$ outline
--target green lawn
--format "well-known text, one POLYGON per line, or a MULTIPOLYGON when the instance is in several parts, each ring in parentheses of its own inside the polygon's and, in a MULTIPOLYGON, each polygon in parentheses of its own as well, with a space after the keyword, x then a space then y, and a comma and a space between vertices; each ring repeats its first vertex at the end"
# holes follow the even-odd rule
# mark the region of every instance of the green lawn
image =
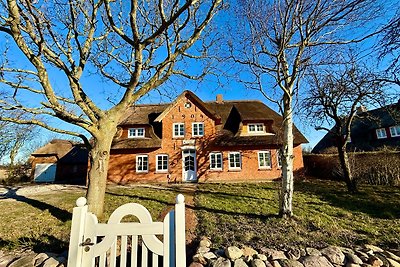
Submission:
POLYGON ((400 188, 380 186, 361 186, 359 195, 351 195, 347 193, 344 184, 326 181, 306 181, 304 182, 296 182, 294 197, 294 218, 287 221, 282 220, 276 217, 278 213, 279 183, 241 184, 200 184, 196 198, 196 208, 199 221, 198 236, 209 236, 217 246, 232 244, 246 244, 258 248, 265 246, 277 247, 288 246, 313 246, 320 247, 330 244, 345 246, 351 246, 364 243, 376 244, 385 247, 400 248, 400 188))
MULTIPOLYGON (((258 248, 263 246, 276 247, 296 245, 320 247, 329 244, 348 246, 364 243, 370 243, 385 247, 400 248, 400 189, 381 186, 362 186, 360 195, 347 195, 344 185, 336 182, 309 181, 296 183, 294 199, 294 218, 287 221, 277 218, 279 183, 239 184, 199 184, 195 199, 195 206, 188 205, 188 209, 194 209, 198 218, 197 235, 210 237, 216 246, 231 244, 246 244, 258 248)), ((0 199, 0 249, 32 248, 37 251, 53 251, 57 252, 67 249, 73 207, 77 198, 85 194, 82 188, 71 191, 59 191, 16 199, 0 199)), ((116 207, 128 202, 140 203, 149 209, 154 220, 161 220, 165 213, 175 202, 175 196, 182 188, 178 187, 131 187, 115 186, 109 187, 106 197, 106 219, 116 207)))

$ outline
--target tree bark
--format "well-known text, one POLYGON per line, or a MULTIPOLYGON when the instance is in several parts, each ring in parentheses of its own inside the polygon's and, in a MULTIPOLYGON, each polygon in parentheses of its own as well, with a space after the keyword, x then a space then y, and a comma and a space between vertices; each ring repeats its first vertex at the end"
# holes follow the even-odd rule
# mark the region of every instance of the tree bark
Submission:
POLYGON ((353 177, 351 170, 347 152, 346 148, 346 144, 345 144, 341 146, 338 146, 338 154, 340 163, 343 173, 343 178, 347 186, 349 192, 352 193, 357 193, 358 191, 356 182, 353 177))
POLYGON ((103 215, 104 207, 104 203, 106 188, 107 181, 108 167, 110 156, 109 154, 113 138, 116 132, 116 126, 114 123, 106 122, 106 127, 101 127, 95 137, 93 137, 93 141, 92 148, 89 154, 89 165, 90 163, 88 174, 88 186, 87 195, 86 195, 90 212, 94 213, 96 216, 100 217, 103 215))
POLYGON ((284 96, 283 128, 284 132, 283 140, 282 175, 282 184, 280 198, 280 210, 279 215, 284 218, 293 216, 292 206, 293 192, 294 188, 293 165, 293 121, 292 98, 290 95, 286 94, 284 96))

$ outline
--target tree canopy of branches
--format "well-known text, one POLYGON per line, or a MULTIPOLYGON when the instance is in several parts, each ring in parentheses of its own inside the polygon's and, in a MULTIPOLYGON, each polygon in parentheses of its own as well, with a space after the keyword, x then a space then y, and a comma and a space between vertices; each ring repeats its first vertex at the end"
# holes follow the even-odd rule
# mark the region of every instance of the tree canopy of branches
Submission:
POLYGON ((353 193, 357 192, 357 182, 353 177, 347 153, 347 146, 351 139, 351 130, 354 120, 361 116, 365 116, 366 113, 361 112, 363 107, 384 103, 386 94, 381 82, 376 78, 376 74, 367 68, 353 61, 340 65, 332 65, 326 68, 314 69, 307 78, 310 89, 307 96, 302 104, 304 107, 308 118, 312 118, 314 124, 318 130, 325 130, 331 133, 335 139, 335 142, 343 175, 343 179, 346 183, 349 192, 353 193), (332 129, 322 126, 326 123, 335 125, 332 129))
POLYGON ((205 54, 210 42, 204 36, 206 28, 220 7, 221 0, 160 0, 138 1, 108 0, 74 1, 70 0, 44 1, 16 0, 0 0, 0 30, 3 40, 8 36, 8 42, 3 42, 4 56, 0 62, 0 80, 6 87, 0 106, 5 111, 19 110, 32 116, 23 120, 8 116, 2 116, 1 120, 25 124, 36 124, 53 131, 81 137, 91 150, 90 154, 89 185, 87 194, 89 209, 99 216, 103 213, 104 199, 110 148, 119 121, 126 109, 151 90, 167 82, 174 75, 190 78, 195 78, 203 75, 202 71, 196 72, 184 67, 182 62, 199 59, 205 54), (83 129, 91 135, 91 142, 79 131, 60 128, 46 122, 50 118, 55 118, 83 129), (113 103, 104 108, 98 99, 109 100, 113 103), (17 57, 7 56, 16 46, 19 50, 17 57), (102 92, 96 82, 103 82, 108 92, 102 92), (98 78, 95 82, 86 82, 85 77, 89 76, 98 78))
POLYGON ((232 44, 232 58, 238 63, 248 69, 250 78, 246 81, 249 87, 259 90, 270 100, 278 104, 284 118, 282 127, 284 131, 282 153, 282 187, 280 197, 280 215, 284 217, 292 217, 293 175, 293 117, 295 98, 299 91, 300 83, 306 70, 314 64, 322 64, 330 61, 327 48, 359 42, 374 34, 375 30, 365 27, 364 23, 371 22, 378 13, 379 9, 374 0, 351 0, 347 1, 313 0, 238 0, 240 6, 236 12, 239 17, 239 21, 237 38, 232 44), (356 34, 353 29, 358 29, 356 34))

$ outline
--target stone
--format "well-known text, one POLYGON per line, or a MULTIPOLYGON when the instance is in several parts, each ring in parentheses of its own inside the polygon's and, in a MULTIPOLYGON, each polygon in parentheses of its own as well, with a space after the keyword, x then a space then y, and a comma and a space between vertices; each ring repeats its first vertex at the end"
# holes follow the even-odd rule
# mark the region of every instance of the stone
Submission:
POLYGON ((260 259, 253 259, 255 260, 251 261, 251 266, 254 267, 266 267, 265 262, 260 259))
POLYGON ((199 247, 205 247, 210 248, 212 243, 211 242, 207 237, 203 237, 200 241, 199 243, 199 247))
POLYGON ((322 256, 321 252, 318 250, 317 249, 308 247, 308 248, 305 249, 307 254, 307 255, 312 256, 322 256))
POLYGON ((58 267, 60 263, 56 258, 52 257, 48 258, 42 265, 42 267, 58 267))
POLYGON ((369 256, 368 254, 362 251, 357 250, 356 252, 355 250, 355 254, 365 263, 368 262, 369 256))
POLYGON ((271 263, 273 267, 282 267, 279 262, 280 261, 274 260, 276 261, 272 261, 271 263))
POLYGON ((248 266, 244 260, 242 259, 236 259, 234 262, 234 267, 248 267, 248 266))
POLYGON ((344 266, 347 267, 360 267, 360 265, 358 264, 352 263, 348 263, 344 266))
POLYGON ((210 248, 202 246, 198 248, 197 251, 198 254, 202 254, 206 253, 210 251, 210 248))
POLYGON ((253 257, 248 255, 249 256, 244 256, 244 260, 247 264, 251 264, 250 263, 253 259, 253 257))
POLYGON ((213 262, 212 266, 215 267, 231 267, 231 261, 228 259, 226 259, 222 257, 218 258, 217 260, 213 262))
POLYGON ((383 266, 383 264, 382 260, 377 257, 373 255, 372 254, 369 258, 368 263, 374 267, 378 267, 383 266))
POLYGON ((345 256, 342 252, 340 248, 335 246, 328 246, 320 251, 330 262, 334 264, 343 265, 344 263, 345 256))
POLYGON ((300 260, 304 267, 317 267, 315 266, 322 267, 333 267, 333 266, 328 260, 328 259, 323 256, 311 255, 305 257, 300 260))
POLYGON ((252 248, 247 246, 243 246, 242 249, 243 255, 246 256, 252 256, 258 254, 258 252, 252 248))
POLYGON ((33 262, 35 267, 39 266, 46 260, 50 257, 49 254, 45 253, 40 253, 36 255, 36 256, 33 260, 33 262))
POLYGON ((343 247, 339 247, 341 251, 345 254, 355 254, 354 250, 349 248, 343 247))
POLYGON ((394 260, 398 262, 400 262, 400 257, 393 253, 389 251, 384 251, 383 253, 386 257, 394 260))
POLYGON ((257 254, 253 256, 255 257, 253 258, 259 259, 263 261, 267 261, 268 259, 268 257, 266 255, 262 254, 257 254))
POLYGON ((283 251, 276 250, 274 249, 263 248, 262 251, 268 258, 271 262, 272 261, 283 259, 287 259, 283 251))
POLYGON ((304 265, 298 261, 297 260, 289 259, 279 260, 281 266, 284 267, 304 267, 304 265))
POLYGON ((10 264, 9 263, 8 267, 32 267, 34 263, 34 259, 36 255, 36 254, 31 253, 33 254, 30 254, 22 256, 18 259, 14 261, 10 264))
POLYGON ((197 262, 193 262, 188 266, 191 267, 203 267, 203 265, 201 263, 197 262))
POLYGON ((375 255, 374 256, 378 258, 382 261, 384 267, 385 266, 390 266, 390 264, 387 259, 386 256, 385 256, 381 253, 375 253, 375 255))
POLYGON ((268 261, 263 262, 265 263, 266 267, 273 267, 273 265, 268 261))
POLYGON ((218 257, 212 252, 208 252, 204 254, 203 253, 203 257, 208 261, 206 262, 210 262, 210 260, 215 259, 218 257))
POLYGON ((347 262, 357 264, 362 264, 363 262, 358 256, 352 253, 346 253, 345 251, 345 257, 346 255, 347 262))
POLYGON ((227 257, 228 258, 233 261, 239 258, 243 255, 243 251, 237 247, 235 246, 230 246, 225 249, 225 254, 227 257))
POLYGON ((296 260, 297 261, 301 256, 301 251, 299 249, 295 248, 291 248, 287 253, 288 259, 292 260, 296 260))
POLYGON ((374 252, 384 252, 384 250, 376 246, 367 244, 363 246, 365 247, 363 248, 370 250, 372 250, 374 252))
POLYGON ((5 267, 7 266, 14 261, 18 259, 19 258, 12 255, 7 255, 0 258, 0 267, 5 267))
POLYGON ((192 259, 193 259, 193 262, 195 262, 199 263, 203 265, 206 265, 207 264, 207 260, 203 255, 199 254, 195 254, 192 259))
POLYGON ((388 263, 389 261, 390 267, 400 267, 400 263, 399 262, 394 260, 390 258, 387 258, 388 263))

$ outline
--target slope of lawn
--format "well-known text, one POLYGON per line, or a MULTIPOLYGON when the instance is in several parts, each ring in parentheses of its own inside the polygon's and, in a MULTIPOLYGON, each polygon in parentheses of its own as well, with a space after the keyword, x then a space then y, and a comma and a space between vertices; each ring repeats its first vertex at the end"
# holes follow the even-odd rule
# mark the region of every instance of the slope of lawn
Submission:
POLYGON ((196 197, 196 212, 199 223, 197 231, 199 236, 207 236, 211 238, 215 246, 222 246, 230 244, 246 244, 257 248, 264 247, 312 246, 321 247, 330 244, 345 246, 353 246, 358 244, 369 243, 388 248, 400 248, 400 188, 381 186, 360 186, 360 193, 355 195, 348 194, 343 183, 327 181, 304 181, 295 183, 294 204, 294 218, 287 221, 277 218, 279 191, 280 184, 276 182, 253 184, 203 184, 199 185, 196 197))

